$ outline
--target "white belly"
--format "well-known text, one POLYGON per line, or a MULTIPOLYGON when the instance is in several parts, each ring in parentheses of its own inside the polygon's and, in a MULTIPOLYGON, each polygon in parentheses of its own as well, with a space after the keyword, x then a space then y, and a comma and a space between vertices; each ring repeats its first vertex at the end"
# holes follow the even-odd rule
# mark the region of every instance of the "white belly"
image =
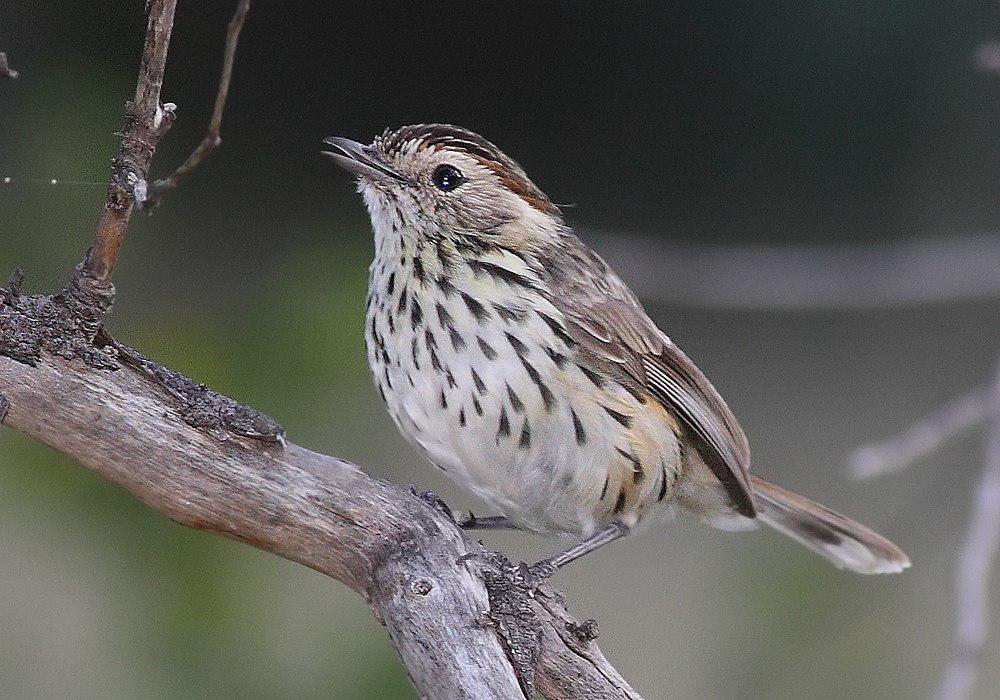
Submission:
MULTIPOLYGON (((494 508, 525 527, 541 531, 588 534, 615 518, 633 527, 647 507, 672 495, 680 463, 676 437, 669 425, 621 387, 609 381, 599 387, 573 360, 573 352, 534 310, 546 302, 523 304, 523 312, 507 299, 498 310, 488 287, 470 285, 445 292, 433 283, 421 285, 410 279, 396 295, 371 298, 365 327, 369 362, 390 414, 403 434, 452 479, 476 493, 494 508), (401 305, 398 298, 406 291, 406 301, 401 305)), ((375 290, 387 286, 373 278, 375 290)))

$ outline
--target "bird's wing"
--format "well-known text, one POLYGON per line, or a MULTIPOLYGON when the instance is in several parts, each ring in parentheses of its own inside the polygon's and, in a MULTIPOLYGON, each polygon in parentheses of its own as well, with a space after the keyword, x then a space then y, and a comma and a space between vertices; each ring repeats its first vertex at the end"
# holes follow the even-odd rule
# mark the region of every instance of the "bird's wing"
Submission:
POLYGON ((562 312, 569 334, 578 346, 581 361, 632 389, 644 389, 677 417, 701 457, 724 486, 737 512, 748 517, 755 517, 749 474, 749 447, 745 435, 736 418, 716 389, 690 359, 651 321, 634 295, 601 258, 592 252, 572 234, 567 233, 557 245, 543 255, 546 278, 550 281, 551 303, 562 312))

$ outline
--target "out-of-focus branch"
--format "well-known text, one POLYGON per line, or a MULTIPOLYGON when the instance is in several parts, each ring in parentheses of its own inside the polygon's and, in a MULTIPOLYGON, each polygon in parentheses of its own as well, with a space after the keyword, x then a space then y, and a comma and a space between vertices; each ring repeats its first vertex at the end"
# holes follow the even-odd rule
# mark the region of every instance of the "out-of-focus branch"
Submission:
POLYGON ((3 77, 12 79, 16 79, 19 75, 18 71, 12 69, 9 65, 7 56, 5 52, 0 52, 0 77, 3 77))
POLYGON ((241 0, 228 24, 224 53, 223 64, 213 111, 207 132, 197 147, 179 167, 167 177, 158 179, 151 185, 147 204, 151 205, 157 203, 167 190, 175 188, 183 178, 193 170, 213 151, 221 144, 221 125, 235 60, 235 56, 240 34, 250 7, 250 0, 241 0))
POLYGON ((850 460, 850 468, 856 478, 868 478, 902 470, 937 449, 942 443, 983 422, 992 412, 998 410, 994 389, 988 388, 972 392, 949 403, 910 427, 896 439, 864 446, 855 451, 850 460))
POLYGON ((982 43, 975 52, 974 60, 976 65, 981 71, 989 73, 1000 73, 1000 42, 994 41, 982 43))
POLYGON ((682 245, 627 235, 594 234, 585 236, 623 275, 641 298, 652 303, 718 308, 797 310, 820 309, 871 309, 1000 297, 1000 235, 962 235, 898 242, 876 246, 808 246, 798 247, 738 246, 716 247, 682 245))
POLYGON ((983 662, 989 623, 989 582, 1000 542, 1000 366, 995 381, 988 387, 957 399, 914 425, 896 439, 864 447, 854 453, 850 467, 857 477, 866 478, 902 470, 937 449, 947 440, 983 422, 988 424, 985 452, 985 465, 974 493, 975 502, 957 567, 955 624, 952 656, 937 692, 937 700, 964 700, 970 696, 977 673, 983 662))
POLYGON ((976 499, 970 524, 960 556, 956 578, 957 601, 952 656, 937 693, 938 700, 963 700, 970 697, 976 676, 983 663, 986 651, 985 646, 990 622, 989 583, 1000 543, 1000 367, 991 401, 991 419, 985 446, 985 467, 976 490, 976 499))

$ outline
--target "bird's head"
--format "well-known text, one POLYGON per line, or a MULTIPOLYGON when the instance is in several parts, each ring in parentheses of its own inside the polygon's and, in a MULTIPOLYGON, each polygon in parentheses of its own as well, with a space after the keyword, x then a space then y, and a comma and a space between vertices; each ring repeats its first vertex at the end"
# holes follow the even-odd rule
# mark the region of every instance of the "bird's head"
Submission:
POLYGON ((327 137, 323 142, 332 148, 323 152, 357 178, 359 191, 363 196, 377 233, 388 230, 404 235, 436 237, 506 237, 523 241, 525 237, 552 235, 562 227, 562 219, 558 208, 528 177, 520 165, 478 134, 459 127, 442 124, 419 124, 386 131, 368 146, 340 137, 327 137))

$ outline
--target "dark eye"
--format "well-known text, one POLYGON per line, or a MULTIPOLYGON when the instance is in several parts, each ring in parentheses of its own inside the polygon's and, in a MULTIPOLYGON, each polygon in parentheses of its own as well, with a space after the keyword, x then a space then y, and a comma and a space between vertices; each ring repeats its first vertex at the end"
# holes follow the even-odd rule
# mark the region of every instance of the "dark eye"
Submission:
POLYGON ((451 191, 455 189, 465 182, 465 178, 459 170, 453 166, 445 164, 437 167, 434 171, 431 178, 434 185, 439 189, 446 192, 451 191))

